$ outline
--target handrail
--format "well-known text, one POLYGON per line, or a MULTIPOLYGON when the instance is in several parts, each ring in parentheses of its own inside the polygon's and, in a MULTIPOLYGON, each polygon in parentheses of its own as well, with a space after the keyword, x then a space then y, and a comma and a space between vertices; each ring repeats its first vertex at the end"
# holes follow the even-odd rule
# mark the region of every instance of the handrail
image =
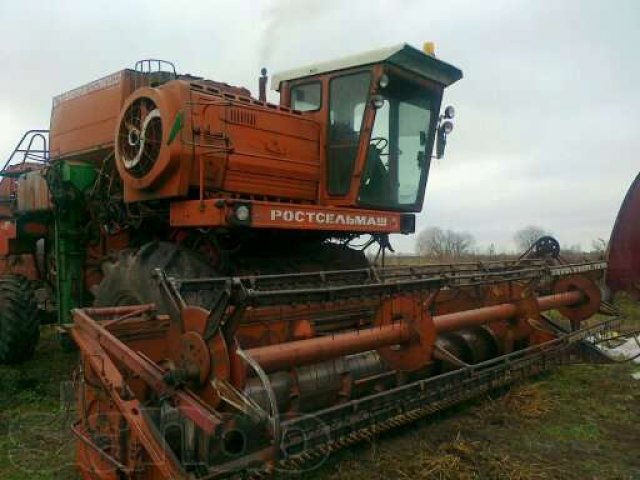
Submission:
POLYGON ((169 74, 170 79, 174 81, 178 77, 175 66, 172 62, 160 59, 149 58, 140 60, 135 63, 134 70, 136 74, 134 80, 134 90, 143 85, 149 85, 144 81, 139 84, 139 77, 147 78, 152 75, 157 74, 155 75, 169 74))
POLYGON ((49 130, 41 129, 32 129, 25 132, 9 157, 5 162, 0 170, 0 176, 10 176, 12 172, 7 171, 10 166, 15 165, 24 165, 29 161, 34 163, 43 164, 49 164, 48 138, 49 130), (23 154, 21 162, 12 163, 19 154, 23 154), (34 143, 41 140, 42 144, 40 149, 34 148, 34 143), (23 146, 26 142, 27 146, 23 146))

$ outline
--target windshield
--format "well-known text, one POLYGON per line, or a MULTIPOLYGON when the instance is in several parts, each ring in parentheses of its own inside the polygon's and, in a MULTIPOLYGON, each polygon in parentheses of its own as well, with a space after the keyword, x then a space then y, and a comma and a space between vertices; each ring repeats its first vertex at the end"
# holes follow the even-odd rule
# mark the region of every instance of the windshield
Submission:
POLYGON ((377 109, 359 195, 359 204, 394 209, 410 209, 417 204, 429 165, 428 148, 433 136, 433 97, 424 89, 409 82, 398 79, 392 79, 388 87, 382 92, 384 101, 381 107, 377 109))

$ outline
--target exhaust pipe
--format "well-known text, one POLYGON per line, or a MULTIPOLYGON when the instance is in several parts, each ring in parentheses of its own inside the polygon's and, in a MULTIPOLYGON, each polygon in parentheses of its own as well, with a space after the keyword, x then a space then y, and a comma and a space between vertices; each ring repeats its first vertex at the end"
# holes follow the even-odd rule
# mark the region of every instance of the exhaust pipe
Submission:
POLYGON ((267 74, 267 70, 264 66, 261 70, 261 75, 259 78, 259 100, 262 102, 266 102, 266 89, 268 77, 267 74))

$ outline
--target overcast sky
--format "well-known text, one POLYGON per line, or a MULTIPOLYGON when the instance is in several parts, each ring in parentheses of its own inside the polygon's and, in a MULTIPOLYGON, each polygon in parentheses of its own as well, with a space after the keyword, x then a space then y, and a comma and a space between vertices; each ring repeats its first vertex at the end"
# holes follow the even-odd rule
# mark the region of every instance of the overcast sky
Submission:
MULTIPOLYGON (((626 189, 638 171, 640 151, 640 0, 568 1, 357 0, 165 1, 0 1, 0 158, 6 158, 25 129, 48 126, 52 96, 133 64, 140 58, 163 58, 175 62, 179 70, 249 87, 255 93, 259 68, 265 64, 271 72, 407 41, 420 48, 424 41, 435 41, 438 57, 463 69, 465 78, 446 92, 445 101, 457 107, 456 127, 449 140, 446 158, 433 163, 423 212, 418 217, 418 230, 432 225, 471 232, 482 247, 494 243, 500 248, 513 248, 513 231, 528 224, 540 225, 555 234, 563 244, 580 244, 587 249, 597 237, 607 238, 626 189)), ((398 250, 412 251, 413 237, 393 239, 398 250)))

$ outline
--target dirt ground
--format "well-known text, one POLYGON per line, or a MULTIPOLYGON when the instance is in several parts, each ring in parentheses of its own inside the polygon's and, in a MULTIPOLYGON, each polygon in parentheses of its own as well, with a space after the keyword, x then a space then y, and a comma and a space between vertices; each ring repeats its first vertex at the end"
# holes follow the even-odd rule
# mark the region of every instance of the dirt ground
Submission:
MULTIPOLYGON (((375 441, 335 455, 314 471, 305 473, 304 478, 317 479, 507 479, 514 480, 537 479, 640 479, 640 381, 632 380, 630 374, 640 368, 627 363, 611 365, 580 365, 566 366, 504 392, 455 407, 411 426, 385 435, 375 441)), ((67 429, 73 415, 61 407, 70 390, 76 354, 61 352, 50 329, 45 327, 35 360, 19 367, 0 367, 0 479, 74 479, 73 460, 73 441, 67 429)), ((283 478, 302 478, 290 475, 283 478)))

